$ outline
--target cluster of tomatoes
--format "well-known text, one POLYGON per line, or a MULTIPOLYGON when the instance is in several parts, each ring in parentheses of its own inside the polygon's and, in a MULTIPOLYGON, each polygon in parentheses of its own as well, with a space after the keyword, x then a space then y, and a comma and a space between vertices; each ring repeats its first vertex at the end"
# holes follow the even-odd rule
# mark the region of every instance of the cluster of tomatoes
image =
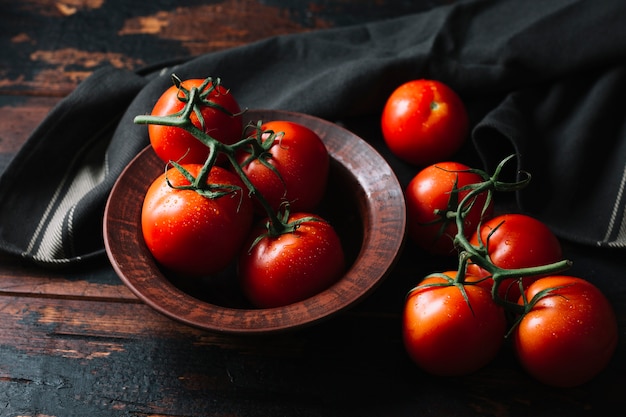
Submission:
POLYGON ((496 192, 522 189, 531 178, 527 173, 519 182, 507 183, 499 180, 498 176, 508 159, 503 160, 493 175, 449 160, 463 143, 468 133, 468 118, 462 101, 452 89, 441 82, 430 80, 416 80, 403 85, 391 94, 383 112, 381 123, 384 139, 393 153, 411 163, 424 166, 406 187, 409 237, 423 250, 438 255, 458 256, 458 269, 430 274, 408 292, 403 312, 403 340, 408 355, 419 366, 431 374, 452 376, 471 373, 488 364, 498 353, 505 343, 509 343, 521 366, 537 380, 552 386, 576 386, 591 380, 607 366, 617 345, 618 331, 615 314, 608 300, 595 285, 584 279, 563 274, 571 262, 564 260, 560 241, 543 222, 524 214, 507 212, 495 214, 493 201, 496 192))
MULTIPOLYGON (((548 227, 537 219, 518 213, 494 213, 495 192, 523 189, 530 177, 509 184, 498 178, 506 158, 492 175, 449 159, 459 150, 468 135, 469 123, 465 105, 454 91, 439 81, 417 80, 400 86, 389 98, 381 119, 383 136, 392 153, 417 166, 424 166, 406 187, 409 237, 422 249, 432 254, 458 256, 458 268, 430 274, 408 292, 403 312, 403 340, 408 355, 420 368, 437 375, 461 375, 476 371, 491 361, 508 340, 521 364, 534 378, 553 386, 575 386, 591 380, 609 363, 618 341, 616 317, 606 297, 589 280, 562 274, 571 263, 563 258, 561 244, 548 227)), ((148 116, 138 116, 134 122, 148 125, 151 146, 165 164, 165 172, 153 181, 144 198, 141 222, 144 241, 157 262, 172 273, 194 277, 212 276, 235 262, 242 291, 254 307, 269 308, 297 302, 320 292, 340 278, 346 267, 342 245, 334 227, 314 213, 325 192, 329 169, 329 153, 318 135, 303 125, 283 120, 260 121, 255 125, 243 126, 240 105, 217 78, 181 80, 173 76, 174 85, 163 93, 148 116)))
POLYGON ((282 120, 260 121, 255 125, 244 126, 241 109, 232 94, 216 78, 181 80, 173 76, 174 85, 165 91, 157 101, 150 115, 135 117, 135 123, 147 124, 151 147, 166 166, 165 172, 153 181, 146 193, 142 208, 141 225, 143 237, 147 247, 157 262, 172 274, 188 277, 210 277, 235 263, 242 292, 254 307, 263 308, 277 307, 305 299, 327 288, 343 274, 345 266, 344 254, 340 239, 331 224, 314 213, 325 193, 330 163, 328 150, 317 134, 301 124, 282 120))

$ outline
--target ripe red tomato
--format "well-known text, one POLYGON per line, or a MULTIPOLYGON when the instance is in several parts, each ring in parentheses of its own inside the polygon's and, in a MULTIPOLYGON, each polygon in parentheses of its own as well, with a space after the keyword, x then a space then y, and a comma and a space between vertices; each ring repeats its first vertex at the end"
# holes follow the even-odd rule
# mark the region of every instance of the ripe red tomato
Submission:
MULTIPOLYGON (((514 349, 521 364, 528 373, 540 381, 548 385, 562 387, 573 387, 589 381, 602 371, 610 361, 617 345, 618 337, 618 328, 615 314, 609 302, 599 289, 589 282, 580 278, 568 276, 551 276, 541 278, 530 285, 526 292, 527 299, 531 300, 537 293, 552 288, 558 288, 538 301, 514 329, 514 349)), ((518 304, 524 304, 521 297, 518 304)))
MULTIPOLYGON (((220 271, 235 259, 252 226, 253 216, 253 206, 244 185, 236 175, 222 167, 212 167, 207 183, 234 185, 242 188, 219 198, 207 198, 192 190, 173 189, 166 181, 166 176, 173 186, 189 185, 189 181, 175 168, 170 169, 155 180, 147 191, 142 209, 141 226, 146 245, 158 263, 175 272, 185 275, 193 276, 210 275, 220 271)), ((182 166, 196 178, 202 166, 198 164, 189 164, 182 166)))
MULTIPOLYGON (((503 309, 494 302, 489 291, 478 285, 467 284, 463 287, 467 295, 467 302, 458 286, 440 286, 450 281, 440 276, 431 276, 424 279, 416 289, 410 293, 404 306, 402 328, 404 346, 410 358, 420 367, 431 374, 443 376, 457 376, 471 373, 483 367, 495 357, 504 342, 507 324, 503 309)), ((449 271, 444 274, 453 280, 456 276, 456 271, 449 271)), ((476 277, 466 276, 466 282, 476 281, 476 277)))
MULTIPOLYGON (((486 245, 489 257, 493 264, 504 269, 516 269, 550 264, 562 260, 562 248, 559 240, 544 223, 530 216, 516 213, 507 213, 488 220, 481 225, 480 234, 482 242, 486 245)), ((499 288, 499 296, 515 303, 520 295, 518 280, 510 282, 503 282, 499 288)), ((481 277, 489 277, 489 273, 477 265, 470 263, 467 269, 468 273, 481 277)), ((525 288, 538 277, 522 277, 522 284, 525 288)), ((469 240, 474 247, 479 245, 477 230, 469 240)), ((481 282, 490 289, 493 284, 493 280, 489 278, 481 282)))
POLYGON ((468 136, 469 123, 466 109, 461 99, 452 89, 443 83, 435 80, 420 79, 407 82, 400 86, 389 96, 382 113, 381 124, 384 140, 391 151, 398 157, 410 163, 418 165, 426 165, 450 158, 463 144, 468 136))
MULTIPOLYGON (((458 231, 454 218, 444 222, 431 223, 441 218, 435 214, 435 210, 447 210, 451 204, 453 210, 469 192, 468 190, 452 193, 453 189, 458 189, 468 185, 483 182, 479 174, 464 171, 471 168, 466 165, 456 162, 441 162, 429 166, 423 169, 411 180, 406 189, 406 199, 408 224, 407 228, 409 237, 419 246, 430 253, 442 255, 452 254, 454 250, 454 238, 458 231)), ((464 235, 469 238, 475 231, 481 219, 481 214, 486 202, 486 194, 479 195, 464 220, 464 235)), ((482 219, 491 217, 493 210, 493 204, 489 204, 482 219)))
MULTIPOLYGON (((205 99, 225 109, 232 114, 208 105, 200 106, 201 112, 204 122, 204 131, 212 137, 228 145, 241 140, 243 127, 240 107, 231 92, 220 84, 215 86, 210 82, 202 91, 206 92, 212 89, 205 99)), ((152 124, 148 124, 148 131, 151 144, 155 152, 164 162, 175 161, 179 163, 194 163, 203 164, 207 159, 209 152, 208 147, 182 128, 152 124)), ((186 104, 182 99, 186 96, 180 89, 173 85, 163 93, 155 104, 151 113, 152 116, 164 116, 171 115, 182 110, 186 104)), ((190 79, 182 82, 181 86, 190 91, 194 87, 199 88, 205 80, 201 79, 190 79)), ((192 123, 201 130, 202 126, 196 114, 192 112, 190 116, 192 123)))
MULTIPOLYGON (((275 211, 284 202, 289 200, 291 212, 308 211, 314 210, 323 197, 326 188, 329 170, 330 158, 327 148, 319 136, 309 128, 297 123, 289 121, 268 121, 261 126, 261 132, 273 131, 276 135, 269 151, 272 156, 266 160, 279 172, 280 177, 271 169, 264 165, 257 159, 245 163, 250 154, 246 152, 242 152, 237 155, 237 160, 252 183, 275 211)), ((269 140, 269 133, 263 133, 264 140, 269 140)))
MULTIPOLYGON (((340 239, 331 225, 325 221, 319 220, 302 222, 295 231, 274 237, 265 236, 252 247, 253 240, 267 232, 264 223, 254 228, 239 260, 238 269, 243 292, 254 306, 261 308, 268 308, 282 306, 306 299, 328 288, 341 277, 345 269, 345 259, 340 239)), ((309 216, 318 217, 311 214, 297 213, 290 216, 289 223, 309 216)))

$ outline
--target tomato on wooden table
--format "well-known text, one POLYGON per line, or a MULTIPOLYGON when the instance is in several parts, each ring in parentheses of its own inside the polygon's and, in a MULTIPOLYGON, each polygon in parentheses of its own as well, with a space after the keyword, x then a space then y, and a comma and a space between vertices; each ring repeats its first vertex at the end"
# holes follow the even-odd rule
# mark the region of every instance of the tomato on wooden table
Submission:
MULTIPOLYGON (((345 271, 345 256, 340 239, 331 224, 323 220, 305 220, 293 231, 273 237, 265 236, 254 243, 257 238, 267 233, 265 222, 257 225, 244 248, 238 263, 238 272, 244 294, 253 305, 260 308, 267 308, 283 306, 308 298, 328 288, 339 279, 345 271)), ((290 214, 288 223, 311 217, 318 218, 315 214, 301 213, 290 214)))
MULTIPOLYGON (((216 198, 207 198, 194 190, 173 188, 168 182, 175 186, 189 185, 190 183, 177 168, 171 168, 156 179, 147 190, 142 208, 141 223, 143 237, 148 248, 158 263, 174 272, 191 276, 200 276, 209 275, 219 272, 235 259, 252 226, 254 209, 247 190, 239 178, 233 173, 223 168, 214 166, 211 170, 207 180, 207 184, 221 184, 227 187, 237 187, 226 195, 216 198)), ((202 167, 201 164, 187 164, 182 166, 196 178, 202 167)))
MULTIPOLYGON (((577 277, 560 275, 541 278, 530 285, 526 291, 526 300, 531 300, 536 294, 549 289, 553 289, 548 295, 541 298, 523 317, 514 330, 514 349, 521 364, 526 371, 538 380, 548 385, 563 387, 573 387, 589 381, 597 375, 608 365, 616 348, 618 340, 618 328, 615 314, 609 301, 599 289, 588 281, 577 277)), ((518 304, 523 305, 525 301, 520 297, 518 304)))
POLYGON ((313 131, 307 127, 295 122, 277 120, 264 122, 261 127, 262 139, 273 141, 264 160, 274 168, 276 172, 264 164, 258 158, 248 162, 250 154, 244 150, 237 155, 237 160, 252 183, 276 212, 283 202, 289 202, 290 210, 294 212, 314 210, 323 198, 327 184, 330 162, 329 152, 320 137, 313 131))
MULTIPOLYGON (((198 106, 203 120, 203 125, 194 111, 189 115, 193 125, 219 141, 230 145, 241 140, 243 128, 240 106, 230 91, 221 84, 214 84, 212 80, 200 92, 207 93, 206 102, 198 106)), ((148 131, 151 144, 155 152, 164 162, 175 161, 179 163, 196 163, 201 164, 205 162, 209 153, 209 148, 190 133, 178 127, 153 124, 149 124, 148 131)), ((190 91, 193 87, 200 88, 205 81, 204 79, 189 79, 181 82, 180 87, 173 85, 164 92, 155 104, 151 113, 152 116, 168 116, 181 111, 186 106, 186 94, 184 90, 190 91)))
POLYGON ((449 271, 442 274, 438 274, 427 277, 413 290, 408 294, 403 311, 402 332, 404 346, 409 356, 419 367, 432 374, 443 376, 457 376, 471 373, 483 367, 495 357, 502 346, 507 328, 507 323, 503 308, 495 303, 489 291, 483 287, 471 284, 479 278, 466 276, 466 284, 461 287, 450 284, 457 276, 457 271, 449 271), (463 291, 467 294, 467 301, 464 297, 463 291))
POLYGON ((383 109, 381 120, 382 133, 385 141, 390 150, 398 157, 410 163, 423 166, 448 159, 465 143, 468 135, 469 121, 465 105, 455 91, 440 81, 424 79, 417 79, 403 84, 390 94, 383 109))
MULTIPOLYGON (((478 247, 481 241, 486 247, 490 261, 496 266, 505 269, 516 269, 546 265, 557 262, 562 260, 562 248, 560 242, 547 225, 535 218, 524 214, 514 213, 507 213, 489 219, 482 224, 480 230, 475 232, 470 239, 470 244, 478 247)), ((502 282, 499 288, 499 296, 515 303, 520 295, 518 280, 507 280, 510 282, 502 282)), ((485 278, 491 274, 476 264, 470 263, 467 268, 468 273, 485 278)), ((536 275, 531 277, 523 277, 521 281, 524 288, 537 279, 536 275)), ((494 282, 490 277, 481 282, 490 289, 494 282)))
MULTIPOLYGON (((406 197, 408 224, 408 235, 418 246, 432 254, 447 255, 454 253, 454 239, 459 230, 454 219, 445 219, 434 212, 437 210, 445 211, 450 208, 455 209, 464 197, 468 194, 469 190, 459 190, 463 187, 482 182, 482 177, 476 173, 466 171, 471 167, 461 163, 449 161, 432 164, 418 172, 408 185, 405 192, 406 197)), ((465 237, 469 237, 474 233, 481 219, 486 219, 491 217, 493 213, 493 207, 491 203, 485 208, 487 197, 484 192, 476 197, 475 202, 465 217, 463 225, 465 237)))

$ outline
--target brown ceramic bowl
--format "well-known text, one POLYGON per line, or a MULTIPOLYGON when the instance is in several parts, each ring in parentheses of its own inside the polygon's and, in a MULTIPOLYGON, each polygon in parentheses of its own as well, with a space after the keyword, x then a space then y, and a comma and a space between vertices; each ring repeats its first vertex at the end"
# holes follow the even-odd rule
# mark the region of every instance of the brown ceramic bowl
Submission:
POLYGON ((143 150, 127 167, 114 186, 108 200, 104 217, 104 235, 106 251, 113 267, 122 280, 139 298, 159 312, 183 323, 208 330, 227 333, 263 333, 283 331, 313 324, 347 309, 367 296, 381 283, 395 263, 404 243, 406 216, 404 197, 400 184, 386 161, 367 143, 346 129, 324 120, 304 114, 280 111, 255 111, 247 111, 245 118, 249 121, 291 120, 311 128, 322 138, 331 155, 331 169, 328 190, 318 214, 331 222, 335 226, 344 246, 349 267, 343 278, 326 290, 306 300, 279 308, 257 309, 249 306, 240 294, 234 268, 225 271, 218 277, 188 281, 179 279, 162 270, 153 259, 143 241, 140 224, 141 209, 144 195, 152 180, 164 171, 164 166, 149 146, 143 150))

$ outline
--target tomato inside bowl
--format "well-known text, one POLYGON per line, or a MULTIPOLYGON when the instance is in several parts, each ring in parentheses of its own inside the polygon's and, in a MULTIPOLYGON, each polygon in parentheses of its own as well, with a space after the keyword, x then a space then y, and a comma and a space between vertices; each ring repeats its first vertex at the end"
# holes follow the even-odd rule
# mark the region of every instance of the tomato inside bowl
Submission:
POLYGON ((319 208, 319 215, 327 219, 336 229, 341 239, 349 267, 343 277, 329 288, 305 300, 282 307, 267 309, 252 308, 245 300, 237 287, 235 272, 231 267, 216 276, 198 280, 181 279, 164 270, 155 262, 143 241, 140 224, 141 208, 144 194, 154 178, 163 172, 163 163, 148 145, 128 166, 113 187, 106 206, 103 226, 106 251, 113 268, 123 281, 140 299, 153 308, 171 318, 195 327, 226 333, 265 333, 289 330, 321 321, 349 308, 369 295, 386 277, 397 261, 405 240, 406 210, 402 189, 394 173, 384 159, 366 142, 351 132, 333 123, 308 115, 292 112, 255 110, 245 113, 245 123, 261 120, 291 120, 311 128, 322 138, 331 156, 330 176, 326 194, 319 208))

